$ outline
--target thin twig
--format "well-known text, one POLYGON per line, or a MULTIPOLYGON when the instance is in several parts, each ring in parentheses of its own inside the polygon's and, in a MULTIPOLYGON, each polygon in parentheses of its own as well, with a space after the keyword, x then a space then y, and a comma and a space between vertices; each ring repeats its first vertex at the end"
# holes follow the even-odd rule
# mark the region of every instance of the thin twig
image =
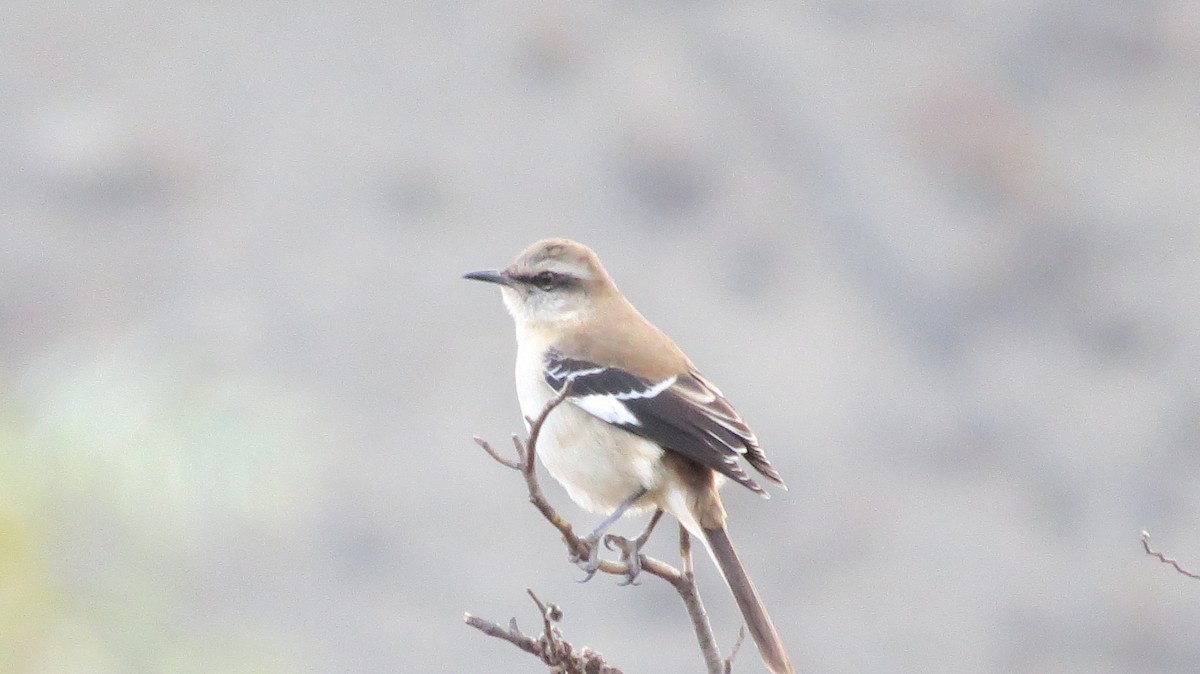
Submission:
POLYGON ((525 651, 540 657, 540 653, 537 640, 525 635, 516 629, 515 620, 510 622, 510 628, 506 629, 488 620, 467 613, 463 615, 465 623, 489 636, 502 639, 511 643, 525 651))
POLYGON ((1146 554, 1155 557, 1164 563, 1171 565, 1175 570, 1181 574, 1194 579, 1200 579, 1200 575, 1194 573, 1186 569, 1174 558, 1167 557, 1162 553, 1154 550, 1150 547, 1149 542, 1150 534, 1144 530, 1142 532, 1141 541, 1146 554))
POLYGON ((678 581, 671 583, 683 601, 691 620, 709 674, 727 674, 726 664, 722 659, 711 625, 697 587, 695 580, 689 533, 681 524, 679 528, 679 543, 683 570, 678 581))
MULTIPOLYGON (((574 378, 569 378, 565 383, 562 389, 552 398, 548 401, 536 419, 525 419, 529 426, 529 433, 525 448, 524 456, 525 460, 524 472, 531 474, 536 473, 534 460, 536 449, 536 444, 543 426, 550 413, 566 400, 574 386, 574 378)), ((536 474, 534 478, 536 484, 536 474)))
POLYGON ((724 674, 731 674, 734 661, 744 642, 746 634, 746 629, 744 625, 739 630, 737 638, 732 648, 729 656, 724 660, 724 674))
POLYGON ((506 458, 501 455, 484 439, 476 435, 472 439, 489 454, 494 460, 511 469, 520 470, 522 467, 520 459, 514 460, 506 458))
MULTIPOLYGON (((565 401, 573 386, 574 381, 569 378, 563 387, 556 396, 550 399, 536 419, 525 419, 529 424, 529 438, 523 443, 519 443, 518 449, 522 459, 522 473, 526 482, 529 500, 549 522, 559 530, 572 554, 581 557, 586 556, 588 550, 583 541, 574 533, 572 525, 555 510, 544 496, 536 470, 536 456, 537 442, 548 415, 565 401)), ((609 573, 615 572, 604 568, 606 562, 601 562, 600 570, 609 573)))
MULTIPOLYGON (((531 589, 527 589, 527 593, 537 607, 543 622, 543 633, 541 641, 544 645, 543 652, 543 660, 548 664, 556 664, 561 662, 563 653, 559 645, 561 635, 555 632, 551 616, 551 612, 547 607, 534 593, 531 589)), ((556 620, 562 617, 560 611, 556 620)))

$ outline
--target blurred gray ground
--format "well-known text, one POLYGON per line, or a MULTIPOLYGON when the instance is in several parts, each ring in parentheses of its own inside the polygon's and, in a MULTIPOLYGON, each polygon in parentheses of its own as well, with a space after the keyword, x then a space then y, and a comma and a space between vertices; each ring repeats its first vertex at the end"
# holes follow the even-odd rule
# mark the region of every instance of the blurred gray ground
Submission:
MULTIPOLYGON (((533 659, 461 625, 463 611, 537 627, 525 587, 565 607, 567 633, 634 673, 701 670, 685 615, 661 582, 620 589, 610 577, 579 586, 555 536, 526 506, 519 483, 471 444, 472 433, 503 441, 521 425, 511 386, 512 329, 493 290, 459 280, 460 272, 503 264, 533 239, 556 234, 589 242, 642 311, 676 338, 749 418, 792 488, 768 502, 727 489, 735 538, 804 672, 1195 672, 1200 662, 1200 586, 1142 554, 1137 534, 1200 568, 1200 4, 1186 0, 946 2, 828 0, 805 3, 644 2, 560 3, 8 3, 0 30, 0 656, 4 672, 535 672, 533 659)), ((699 566, 718 633, 727 648, 740 622, 710 564, 699 566)), ((736 671, 762 671, 749 646, 736 671)), ((669 528, 652 552, 673 560, 669 528)))

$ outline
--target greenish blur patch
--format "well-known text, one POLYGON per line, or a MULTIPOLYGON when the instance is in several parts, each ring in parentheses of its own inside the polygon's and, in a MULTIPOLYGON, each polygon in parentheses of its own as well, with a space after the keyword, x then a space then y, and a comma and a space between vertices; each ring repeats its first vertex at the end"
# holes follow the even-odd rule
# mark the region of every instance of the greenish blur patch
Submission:
POLYGON ((211 567, 310 525, 323 462, 329 454, 321 419, 304 396, 243 371, 211 366, 184 352, 163 349, 161 341, 132 338, 97 349, 98 340, 59 345, 19 374, 10 389, 0 389, 0 659, 6 671, 169 672, 287 672, 304 668, 303 650, 267 610, 242 610, 235 585, 211 583, 222 572, 211 567))

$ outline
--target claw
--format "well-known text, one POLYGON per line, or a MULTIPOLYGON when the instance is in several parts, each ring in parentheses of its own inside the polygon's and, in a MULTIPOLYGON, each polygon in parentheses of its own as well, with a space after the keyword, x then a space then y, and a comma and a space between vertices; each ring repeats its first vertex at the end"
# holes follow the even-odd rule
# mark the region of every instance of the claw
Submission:
POLYGON ((600 568, 599 551, 601 540, 610 551, 620 549, 622 554, 621 558, 627 565, 626 580, 619 585, 636 585, 635 580, 642 570, 640 555, 640 549, 647 540, 663 513, 662 509, 657 509, 642 534, 632 540, 616 535, 603 536, 603 532, 609 528, 625 511, 646 494, 646 489, 641 489, 601 522, 593 532, 585 538, 579 539, 586 553, 586 558, 572 550, 568 560, 578 565, 587 575, 579 582, 583 583, 592 579, 600 568))
POLYGON ((605 547, 611 550, 621 550, 621 560, 625 563, 627 568, 625 580, 617 584, 621 586, 639 585, 636 579, 640 575, 642 568, 640 557, 640 549, 643 542, 642 538, 631 540, 613 533, 605 536, 604 541, 605 547))
POLYGON ((599 570, 600 563, 599 556, 599 541, 597 537, 593 535, 585 538, 581 539, 587 550, 587 554, 585 558, 573 552, 569 556, 569 561, 576 564, 586 573, 586 577, 576 582, 585 583, 591 580, 599 570))

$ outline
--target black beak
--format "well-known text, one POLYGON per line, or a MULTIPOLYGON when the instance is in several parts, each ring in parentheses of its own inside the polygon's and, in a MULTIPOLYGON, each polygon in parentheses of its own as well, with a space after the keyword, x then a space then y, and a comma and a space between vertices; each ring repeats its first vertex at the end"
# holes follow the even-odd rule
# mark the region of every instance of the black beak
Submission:
POLYGON ((463 274, 463 278, 473 280, 483 281, 508 286, 513 285, 513 279, 502 271, 488 270, 471 272, 463 274))

